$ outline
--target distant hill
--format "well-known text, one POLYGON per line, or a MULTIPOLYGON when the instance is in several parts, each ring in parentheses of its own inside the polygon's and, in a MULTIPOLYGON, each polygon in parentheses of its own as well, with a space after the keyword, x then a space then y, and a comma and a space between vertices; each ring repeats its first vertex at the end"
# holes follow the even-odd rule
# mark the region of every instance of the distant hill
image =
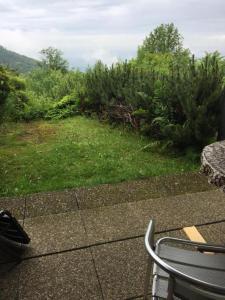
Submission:
POLYGON ((5 48, 1 46, 0 47, 0 65, 3 65, 8 66, 13 69, 21 73, 25 73, 30 71, 36 67, 38 62, 37 60, 33 59, 23 55, 21 55, 15 52, 8 50, 5 48))

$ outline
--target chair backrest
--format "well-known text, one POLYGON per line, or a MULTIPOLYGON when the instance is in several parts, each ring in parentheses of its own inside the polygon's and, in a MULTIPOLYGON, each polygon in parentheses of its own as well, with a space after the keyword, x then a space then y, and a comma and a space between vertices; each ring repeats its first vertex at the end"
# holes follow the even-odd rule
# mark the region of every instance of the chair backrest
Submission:
MULTIPOLYGON (((148 252, 152 260, 163 270, 169 275, 169 284, 168 291, 169 295, 167 299, 170 300, 176 299, 176 297, 185 300, 225 300, 225 277, 224 280, 224 287, 220 287, 206 282, 203 282, 195 278, 183 273, 175 268, 160 257, 157 253, 157 249, 161 240, 157 241, 156 250, 154 244, 154 223, 151 219, 145 237, 145 245, 148 252)), ((161 241, 163 240, 170 239, 172 238, 162 238, 161 241)), ((177 241, 180 239, 176 239, 177 241)))

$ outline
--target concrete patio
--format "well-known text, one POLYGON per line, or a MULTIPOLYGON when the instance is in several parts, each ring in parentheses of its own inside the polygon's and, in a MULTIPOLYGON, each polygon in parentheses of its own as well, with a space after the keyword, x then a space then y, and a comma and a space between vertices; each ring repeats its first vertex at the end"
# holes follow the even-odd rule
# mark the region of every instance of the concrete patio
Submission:
POLYGON ((110 300, 117 299, 142 299, 146 262, 146 256, 143 239, 149 219, 154 218, 156 222, 156 238, 165 235, 185 237, 182 227, 195 225, 206 240, 218 243, 224 243, 225 229, 225 195, 207 183, 207 179, 202 175, 192 173, 180 176, 161 177, 112 185, 104 185, 87 189, 77 189, 60 192, 34 194, 23 198, 0 198, 0 207, 11 210, 20 221, 31 238, 31 243, 20 263, 1 261, 0 270, 0 299, 14 300, 37 299, 73 299, 77 300, 100 299, 110 300))

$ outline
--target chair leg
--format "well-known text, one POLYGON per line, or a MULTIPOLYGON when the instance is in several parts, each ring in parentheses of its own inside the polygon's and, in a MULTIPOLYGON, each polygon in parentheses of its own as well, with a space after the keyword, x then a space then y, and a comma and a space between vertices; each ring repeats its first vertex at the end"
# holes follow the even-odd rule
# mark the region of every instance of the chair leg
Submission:
POLYGON ((168 293, 167 300, 173 300, 174 298, 173 296, 174 282, 173 280, 170 275, 168 282, 168 293))
POLYGON ((148 257, 147 267, 145 280, 144 289, 144 300, 147 300, 148 289, 150 280, 152 265, 152 261, 150 257, 148 257))

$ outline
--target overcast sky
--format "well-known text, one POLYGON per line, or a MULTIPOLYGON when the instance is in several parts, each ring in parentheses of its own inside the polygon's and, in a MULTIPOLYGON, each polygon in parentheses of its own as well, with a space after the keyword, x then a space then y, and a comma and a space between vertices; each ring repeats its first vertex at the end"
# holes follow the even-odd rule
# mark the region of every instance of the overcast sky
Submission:
POLYGON ((198 57, 206 51, 218 50, 225 56, 225 0, 100 0, 0 0, 0 44, 9 49, 39 59, 39 50, 51 46, 61 49, 68 60, 73 67, 83 67, 100 59, 109 64, 118 60, 133 57, 136 53, 138 47, 149 32, 162 23, 168 23, 173 22, 178 28, 184 39, 184 46, 190 48, 198 57))

